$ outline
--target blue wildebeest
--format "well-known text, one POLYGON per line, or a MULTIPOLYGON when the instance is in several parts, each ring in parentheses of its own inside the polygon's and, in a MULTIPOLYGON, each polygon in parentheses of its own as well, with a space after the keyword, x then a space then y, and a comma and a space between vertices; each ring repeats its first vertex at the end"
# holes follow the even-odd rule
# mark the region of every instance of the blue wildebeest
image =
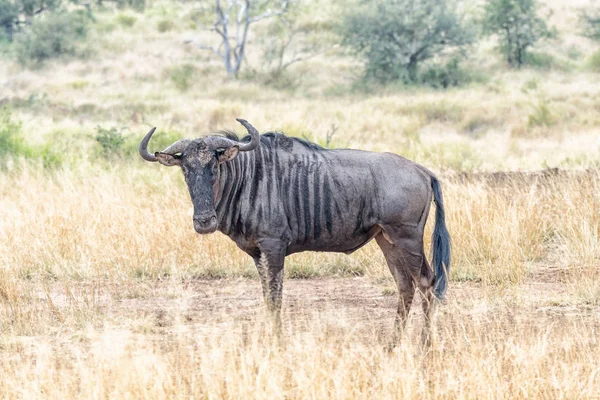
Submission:
POLYGON ((250 134, 240 141, 234 134, 226 133, 190 140, 179 140, 161 152, 150 153, 147 148, 155 127, 140 142, 139 153, 147 161, 181 167, 194 207, 193 225, 197 233, 206 234, 219 230, 233 240, 241 249, 252 257, 258 270, 267 307, 275 318, 276 326, 280 326, 284 260, 287 255, 307 250, 352 253, 374 238, 383 252, 398 288, 399 300, 394 332, 400 332, 407 318, 416 289, 424 295, 423 307, 425 316, 424 337, 428 336, 433 299, 444 297, 447 286, 447 275, 450 264, 450 238, 445 225, 442 192, 437 178, 427 169, 398 155, 346 149, 325 149, 313 143, 272 132, 261 135, 246 120, 238 119, 250 134), (432 199, 436 204, 436 219, 432 237, 433 271, 425 256, 423 237, 432 199))

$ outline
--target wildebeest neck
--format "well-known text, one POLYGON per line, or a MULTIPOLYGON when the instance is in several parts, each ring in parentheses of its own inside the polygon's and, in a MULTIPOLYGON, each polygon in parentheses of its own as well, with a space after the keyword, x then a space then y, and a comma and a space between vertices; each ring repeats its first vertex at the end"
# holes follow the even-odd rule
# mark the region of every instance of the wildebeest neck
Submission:
POLYGON ((230 234, 233 230, 237 228, 243 219, 242 214, 243 210, 248 207, 250 200, 245 192, 244 187, 254 179, 254 151, 242 153, 235 159, 229 162, 224 163, 219 166, 217 186, 215 191, 216 201, 215 208, 217 215, 218 229, 225 234, 230 234))

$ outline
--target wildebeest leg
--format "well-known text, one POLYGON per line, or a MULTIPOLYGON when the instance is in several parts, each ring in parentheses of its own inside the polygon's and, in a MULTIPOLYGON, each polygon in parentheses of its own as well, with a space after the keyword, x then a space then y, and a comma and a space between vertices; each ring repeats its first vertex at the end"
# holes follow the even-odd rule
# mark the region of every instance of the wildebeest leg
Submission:
MULTIPOLYGON (((416 262, 409 250, 397 244, 402 244, 406 240, 393 239, 393 245, 383 233, 376 237, 376 241, 382 250, 386 259, 388 266, 397 286, 399 297, 397 312, 394 325, 393 344, 399 341, 406 323, 415 293, 415 283, 411 273, 412 263, 416 262)), ((420 256, 418 260, 420 266, 422 261, 420 256)))
POLYGON ((281 317, 282 297, 285 248, 283 242, 276 240, 264 240, 259 243, 261 254, 259 262, 257 266, 261 280, 266 305, 274 324, 274 329, 277 334, 281 333, 281 317))
POLYGON ((253 257, 259 276, 261 284, 265 305, 267 302, 268 296, 267 273, 266 261, 261 261, 261 256, 260 252, 258 256, 253 257))
POLYGON ((426 347, 431 346, 431 340, 433 319, 435 310, 436 300, 433 294, 433 272, 424 254, 423 255, 423 263, 419 285, 419 289, 422 294, 422 306, 424 317, 424 323, 422 333, 422 344, 426 347))
POLYGON ((405 226, 382 226, 382 233, 376 239, 384 254, 389 267, 396 281, 399 294, 398 314, 396 320, 395 340, 398 340, 406 323, 416 288, 424 295, 423 306, 425 313, 425 321, 423 339, 426 343, 430 340, 429 335, 433 300, 431 290, 433 282, 433 273, 427 262, 424 254, 423 237, 423 230, 424 222, 417 227, 405 226))

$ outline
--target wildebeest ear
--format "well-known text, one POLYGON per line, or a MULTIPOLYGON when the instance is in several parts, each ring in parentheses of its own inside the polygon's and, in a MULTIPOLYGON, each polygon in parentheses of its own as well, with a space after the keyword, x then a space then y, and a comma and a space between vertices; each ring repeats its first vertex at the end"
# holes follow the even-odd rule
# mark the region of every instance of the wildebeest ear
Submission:
POLYGON ((181 161, 179 156, 171 154, 159 152, 155 152, 155 156, 157 159, 157 161, 163 165, 168 166, 176 166, 180 165, 181 161))
POLYGON ((232 146, 222 151, 218 151, 218 162, 221 163, 230 161, 234 159, 239 153, 239 146, 232 146))

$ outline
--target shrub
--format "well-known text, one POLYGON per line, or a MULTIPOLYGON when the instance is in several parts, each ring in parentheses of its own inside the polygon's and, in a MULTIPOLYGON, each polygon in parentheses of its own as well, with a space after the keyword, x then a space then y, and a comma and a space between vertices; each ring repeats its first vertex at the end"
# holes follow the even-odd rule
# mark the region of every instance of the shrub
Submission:
POLYGON ((169 20, 162 20, 158 22, 157 27, 158 32, 163 33, 172 30, 175 26, 173 22, 169 20))
POLYGON ((387 1, 370 2, 359 8, 354 9, 344 16, 340 28, 343 39, 342 43, 364 58, 366 62, 365 77, 381 82, 400 81, 407 83, 418 83, 418 67, 423 61, 445 54, 455 52, 472 41, 473 35, 464 26, 453 1, 425 0, 385 0, 387 1))
POLYGON ((15 22, 18 16, 18 10, 14 3, 9 0, 0 0, 0 39, 8 40, 11 41, 12 39, 15 27, 15 22))
POLYGON ((146 4, 145 0, 117 0, 117 3, 120 8, 130 8, 140 12, 144 10, 146 4))
POLYGON ((484 32, 490 35, 498 35, 500 39, 500 50, 511 67, 520 67, 526 63, 528 50, 540 39, 549 38, 554 35, 553 30, 548 27, 543 18, 538 15, 538 5, 536 0, 488 0, 484 9, 484 17, 482 21, 484 32))
POLYGON ((65 56, 72 56, 81 54, 81 47, 79 42, 87 37, 89 18, 82 13, 76 12, 73 13, 62 12, 58 13, 45 15, 33 22, 29 30, 19 35, 16 39, 14 49, 16 53, 17 59, 21 64, 39 64, 49 59, 65 56))
POLYGON ((65 162, 65 156, 62 151, 58 151, 49 143, 34 149, 34 153, 35 157, 41 160, 42 164, 45 169, 51 169, 59 167, 65 162))
POLYGON ((567 60, 560 59, 551 54, 542 52, 527 52, 524 59, 524 63, 534 68, 542 70, 546 70, 555 69, 563 71, 567 71, 573 68, 573 64, 567 60))
POLYGON ((61 0, 0 0, 0 39, 12 41, 15 35, 19 30, 28 26, 28 24, 23 24, 22 19, 23 15, 29 21, 35 17, 43 14, 47 12, 51 12, 59 8, 61 4, 61 0))
POLYGON ((532 128, 540 126, 548 127, 553 125, 557 122, 553 114, 547 101, 543 99, 536 105, 532 105, 532 111, 529 115, 527 124, 528 128, 532 128))
POLYGON ((600 41, 600 6, 596 5, 592 7, 582 10, 580 14, 580 22, 583 26, 582 31, 583 36, 587 37, 591 39, 600 41))
POLYGON ((587 61, 587 66, 591 71, 600 73, 600 51, 596 51, 591 55, 587 61))
POLYGON ((32 150, 25 142, 22 136, 22 131, 20 122, 13 121, 11 114, 8 109, 4 108, 0 110, 0 163, 4 163, 7 157, 31 156, 32 150))
POLYGON ((196 70, 194 66, 190 64, 183 64, 183 65, 175 67, 170 71, 170 79, 180 91, 184 91, 188 90, 192 83, 196 70))
POLYGON ((127 14, 121 13, 120 12, 117 16, 116 20, 119 25, 123 27, 131 27, 137 22, 137 18, 135 16, 127 14))
POLYGON ((114 127, 108 129, 98 126, 96 129, 96 134, 95 139, 99 146, 99 150, 100 154, 104 157, 118 157, 123 155, 123 144, 125 143, 125 139, 121 131, 114 127))
POLYGON ((483 81, 484 77, 466 69, 461 64, 461 58, 455 57, 446 62, 440 62, 428 65, 419 75, 418 82, 424 85, 439 89, 447 89, 445 88, 460 86, 475 81, 483 81))

